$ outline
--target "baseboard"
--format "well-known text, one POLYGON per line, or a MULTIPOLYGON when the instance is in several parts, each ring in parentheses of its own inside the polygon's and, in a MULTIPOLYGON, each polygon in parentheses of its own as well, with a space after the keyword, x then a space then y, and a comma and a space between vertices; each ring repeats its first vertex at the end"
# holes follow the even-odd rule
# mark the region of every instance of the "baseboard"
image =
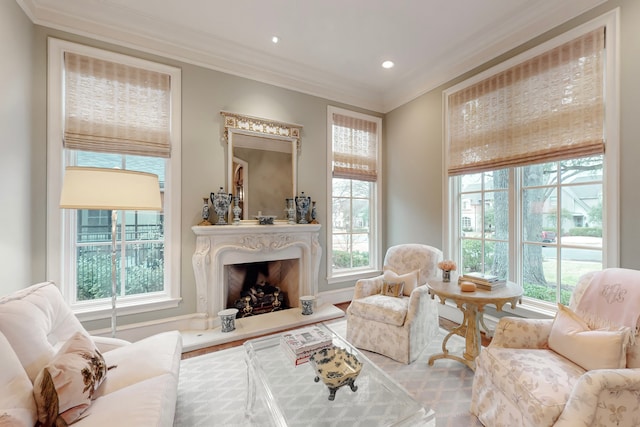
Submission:
POLYGON ((321 304, 338 304, 351 301, 353 298, 354 290, 354 286, 335 290, 320 292, 318 296, 318 302, 321 304))

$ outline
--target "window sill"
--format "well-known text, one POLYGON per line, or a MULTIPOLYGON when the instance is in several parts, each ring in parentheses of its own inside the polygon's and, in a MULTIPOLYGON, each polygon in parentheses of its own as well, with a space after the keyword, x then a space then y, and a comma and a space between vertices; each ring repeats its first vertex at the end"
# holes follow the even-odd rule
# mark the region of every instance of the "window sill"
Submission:
MULTIPOLYGON (((148 312, 177 307, 182 299, 180 298, 173 298, 162 295, 163 296, 139 298, 132 300, 123 299, 116 302, 116 309, 117 315, 127 315, 148 312)), ((77 318, 82 322, 110 318, 112 311, 111 301, 102 300, 98 303, 90 303, 76 304, 71 307, 77 318)))
POLYGON ((354 281, 354 282, 360 279, 376 277, 383 273, 379 270, 362 270, 362 271, 343 273, 345 274, 337 274, 331 277, 328 277, 327 280, 328 284, 342 283, 347 282, 354 281))
MULTIPOLYGON (((515 316, 524 318, 539 319, 553 319, 556 314, 556 310, 554 310, 547 304, 528 298, 523 298, 522 304, 518 304, 513 310, 509 304, 503 306, 501 313, 502 315, 515 316)), ((488 305, 487 309, 495 311, 495 309, 488 305)))

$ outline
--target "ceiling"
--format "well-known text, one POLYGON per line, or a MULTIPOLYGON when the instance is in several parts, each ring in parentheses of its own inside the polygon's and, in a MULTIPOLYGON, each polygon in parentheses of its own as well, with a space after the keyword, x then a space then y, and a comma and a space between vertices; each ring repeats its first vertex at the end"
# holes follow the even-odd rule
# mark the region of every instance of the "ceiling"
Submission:
POLYGON ((380 112, 387 112, 607 0, 216 0, 16 0, 34 23, 102 40, 336 101, 380 112), (381 62, 391 59, 397 65, 390 69, 382 69, 381 62), (276 45, 270 41, 274 34, 281 39, 276 45))

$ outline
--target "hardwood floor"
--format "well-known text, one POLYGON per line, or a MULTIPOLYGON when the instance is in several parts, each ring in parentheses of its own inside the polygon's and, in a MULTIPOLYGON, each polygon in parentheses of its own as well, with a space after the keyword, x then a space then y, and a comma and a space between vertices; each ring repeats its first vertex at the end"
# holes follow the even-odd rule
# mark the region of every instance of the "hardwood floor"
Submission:
MULTIPOLYGON (((242 345, 247 339, 243 339, 218 345, 192 351, 188 352, 182 354, 182 359, 185 359, 234 347, 242 345)), ((444 329, 450 331, 459 325, 456 323, 440 317, 439 325, 444 329)), ((345 303, 335 304, 335 306, 346 312, 350 302, 343 302, 345 303)), ((487 346, 491 339, 482 332, 482 345, 487 346)))

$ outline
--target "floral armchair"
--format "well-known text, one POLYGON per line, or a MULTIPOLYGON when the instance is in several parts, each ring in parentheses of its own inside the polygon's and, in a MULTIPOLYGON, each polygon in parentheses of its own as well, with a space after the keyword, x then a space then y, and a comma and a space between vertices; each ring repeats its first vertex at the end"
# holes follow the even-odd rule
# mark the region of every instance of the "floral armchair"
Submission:
POLYGON ((620 269, 607 269, 600 272, 592 272, 581 277, 573 293, 568 308, 560 305, 555 319, 529 319, 506 317, 500 319, 491 344, 482 350, 477 360, 472 393, 471 411, 484 425, 494 427, 509 426, 572 426, 638 426, 640 419, 640 346, 637 342, 640 283, 640 271, 620 269), (630 313, 634 327, 624 326, 602 316, 605 310, 630 313), (606 293, 617 286, 627 287, 616 300, 606 293), (592 305, 585 303, 587 293, 602 298, 592 305), (626 279, 609 281, 600 278, 614 277, 622 273, 626 279), (589 313, 589 307, 595 308, 598 314, 589 313))
POLYGON ((407 364, 414 361, 431 339, 435 337, 439 330, 437 302, 430 298, 426 284, 428 278, 435 278, 438 271, 437 265, 442 259, 442 251, 430 246, 419 244, 401 244, 389 248, 384 259, 383 274, 377 277, 357 280, 353 299, 347 310, 347 340, 359 348, 382 354, 395 360, 407 364))

